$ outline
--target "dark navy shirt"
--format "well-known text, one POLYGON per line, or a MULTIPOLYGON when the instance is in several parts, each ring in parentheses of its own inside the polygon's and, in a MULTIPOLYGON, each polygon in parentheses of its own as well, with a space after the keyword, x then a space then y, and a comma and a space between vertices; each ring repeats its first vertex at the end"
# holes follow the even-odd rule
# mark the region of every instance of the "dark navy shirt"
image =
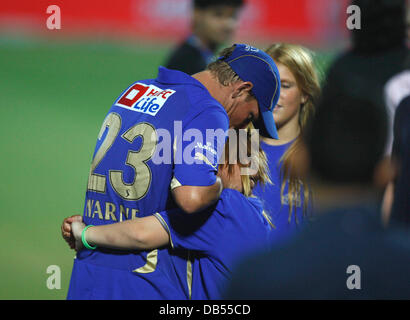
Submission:
POLYGON ((372 203, 338 208, 318 214, 315 222, 311 224, 284 246, 272 249, 269 253, 257 255, 243 261, 234 273, 232 283, 225 298, 230 299, 410 299, 410 235, 408 230, 398 229, 384 229, 381 224, 380 207, 372 203))

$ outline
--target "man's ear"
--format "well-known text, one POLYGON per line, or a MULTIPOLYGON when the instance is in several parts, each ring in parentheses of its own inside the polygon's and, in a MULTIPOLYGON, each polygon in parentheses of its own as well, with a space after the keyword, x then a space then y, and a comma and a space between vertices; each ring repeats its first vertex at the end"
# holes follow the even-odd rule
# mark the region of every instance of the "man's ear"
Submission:
POLYGON ((253 87, 253 85, 251 82, 247 81, 239 81, 235 83, 234 84, 232 98, 236 98, 241 96, 243 95, 247 96, 249 95, 253 87))

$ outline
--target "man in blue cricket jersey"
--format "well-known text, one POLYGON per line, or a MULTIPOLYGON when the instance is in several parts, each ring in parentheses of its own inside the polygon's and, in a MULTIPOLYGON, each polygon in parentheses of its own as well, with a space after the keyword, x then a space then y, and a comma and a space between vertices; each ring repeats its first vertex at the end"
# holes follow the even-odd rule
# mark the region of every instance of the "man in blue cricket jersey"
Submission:
MULTIPOLYGON (((279 96, 280 84, 278 71, 272 59, 265 53, 248 45, 238 44, 223 51, 220 58, 208 66, 207 70, 191 76, 181 72, 160 67, 157 78, 136 82, 126 89, 114 103, 104 121, 99 134, 91 167, 82 219, 86 225, 104 225, 140 217, 178 207, 188 215, 204 209, 217 201, 223 186, 217 175, 217 165, 228 128, 244 128, 251 120, 266 135, 277 138, 272 112, 279 96), (208 133, 223 132, 218 135, 208 133)), ((86 249, 79 251, 75 260, 68 295, 68 299, 183 299, 188 297, 186 250, 155 249, 149 252, 137 251, 121 252, 100 248, 95 250, 89 245, 86 249)), ((63 236, 70 244, 73 240, 70 224, 79 217, 66 218, 62 226, 63 236)))
MULTIPOLYGON (((85 243, 100 247, 128 250, 137 249, 149 249, 169 245, 175 249, 191 250, 194 259, 192 269, 192 282, 190 286, 190 299, 221 299, 230 279, 233 268, 243 257, 261 251, 267 251, 270 245, 271 221, 264 213, 260 200, 252 195, 253 186, 258 182, 262 185, 269 181, 267 170, 267 165, 265 153, 260 149, 257 159, 257 171, 255 175, 241 175, 241 170, 245 165, 241 163, 229 164, 229 158, 220 168, 218 173, 227 187, 223 190, 216 206, 192 215, 187 215, 179 209, 168 210, 146 217, 109 225, 93 227, 84 231, 85 243)), ((85 223, 74 222, 73 227, 73 233, 79 247, 83 245, 82 235, 85 228, 85 223)), ((235 145, 230 135, 227 144, 235 145)), ((250 136, 248 129, 248 141, 250 136)))

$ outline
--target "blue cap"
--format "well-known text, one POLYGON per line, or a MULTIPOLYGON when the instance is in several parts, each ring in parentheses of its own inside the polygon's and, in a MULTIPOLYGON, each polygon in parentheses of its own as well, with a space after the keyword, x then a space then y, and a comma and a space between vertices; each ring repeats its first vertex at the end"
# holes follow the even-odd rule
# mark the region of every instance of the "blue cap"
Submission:
POLYGON ((244 81, 250 81, 253 85, 252 92, 255 96, 258 102, 260 114, 262 121, 258 121, 254 123, 256 128, 260 129, 261 134, 278 140, 278 136, 273 116, 273 110, 278 101, 280 93, 280 76, 276 65, 271 57, 263 51, 254 47, 244 44, 235 44, 235 49, 229 57, 222 56, 219 59, 228 63, 235 73, 244 81))

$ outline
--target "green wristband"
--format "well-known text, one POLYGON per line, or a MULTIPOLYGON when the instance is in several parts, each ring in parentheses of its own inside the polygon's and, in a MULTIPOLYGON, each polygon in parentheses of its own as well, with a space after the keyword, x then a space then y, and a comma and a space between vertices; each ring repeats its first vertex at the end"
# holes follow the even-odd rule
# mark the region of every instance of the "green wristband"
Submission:
POLYGON ((85 227, 82 232, 81 237, 82 243, 84 246, 86 248, 90 250, 94 250, 98 247, 96 246, 90 246, 87 242, 85 238, 85 233, 88 228, 93 227, 93 225, 89 225, 85 227))

